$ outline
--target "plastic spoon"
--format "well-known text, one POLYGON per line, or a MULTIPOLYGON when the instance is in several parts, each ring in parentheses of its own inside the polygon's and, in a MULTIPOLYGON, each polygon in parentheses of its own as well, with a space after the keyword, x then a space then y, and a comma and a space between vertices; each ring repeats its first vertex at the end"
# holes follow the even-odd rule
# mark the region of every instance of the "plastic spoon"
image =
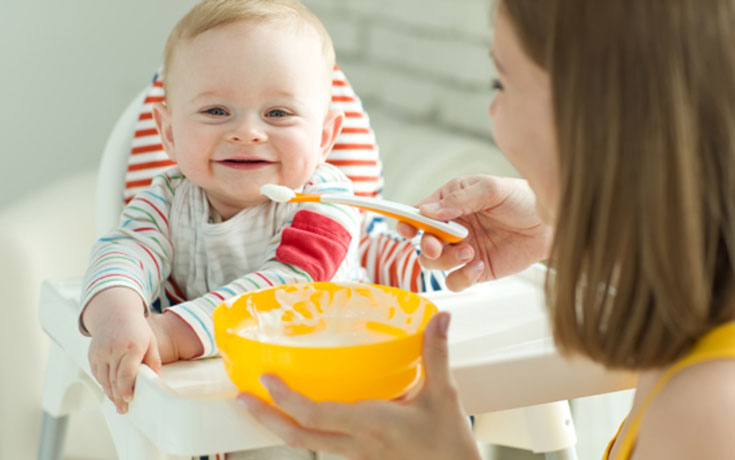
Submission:
POLYGON ((321 202, 354 206, 381 214, 409 224, 450 243, 455 243, 461 241, 468 235, 468 231, 464 226, 452 221, 444 222, 429 218, 421 214, 417 208, 394 202, 377 198, 359 197, 348 194, 312 194, 298 193, 287 187, 273 184, 266 184, 260 188, 260 193, 277 202, 321 202))

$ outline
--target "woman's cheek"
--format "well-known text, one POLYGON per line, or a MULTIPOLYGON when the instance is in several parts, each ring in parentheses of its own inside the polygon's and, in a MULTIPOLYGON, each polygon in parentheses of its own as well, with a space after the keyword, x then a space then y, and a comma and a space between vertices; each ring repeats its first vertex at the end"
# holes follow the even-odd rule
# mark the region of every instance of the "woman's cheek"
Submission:
POLYGON ((494 97, 489 105, 489 107, 488 112, 491 120, 494 120, 496 112, 497 112, 497 105, 498 107, 497 97, 494 97))
POLYGON ((505 125, 502 118, 497 112, 493 113, 492 110, 492 104, 491 107, 491 126, 493 139, 501 152, 505 153, 506 147, 506 134, 505 125))

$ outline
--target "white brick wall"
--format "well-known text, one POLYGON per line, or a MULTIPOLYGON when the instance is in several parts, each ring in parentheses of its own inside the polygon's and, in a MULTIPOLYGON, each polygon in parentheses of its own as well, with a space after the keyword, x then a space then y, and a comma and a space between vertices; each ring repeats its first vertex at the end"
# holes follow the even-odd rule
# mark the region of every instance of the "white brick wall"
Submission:
POLYGON ((469 136, 490 139, 490 124, 487 111, 491 96, 490 87, 493 71, 489 57, 489 18, 490 0, 303 0, 319 16, 329 31, 335 44, 339 63, 370 111, 374 109, 384 110, 412 122, 417 122, 469 136))

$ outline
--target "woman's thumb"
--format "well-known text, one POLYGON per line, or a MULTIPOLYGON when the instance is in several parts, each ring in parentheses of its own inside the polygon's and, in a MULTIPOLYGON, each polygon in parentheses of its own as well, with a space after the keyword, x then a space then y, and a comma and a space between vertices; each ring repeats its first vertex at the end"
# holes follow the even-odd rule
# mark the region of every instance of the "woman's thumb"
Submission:
POLYGON ((450 384, 450 379, 449 358, 447 340, 447 333, 450 321, 450 314, 447 312, 439 312, 429 321, 424 332, 422 352, 422 360, 426 376, 426 383, 425 390, 430 391, 437 389, 442 390, 445 386, 450 384))
POLYGON ((477 184, 472 184, 453 191, 436 200, 421 204, 420 209, 421 213, 429 217, 440 220, 449 220, 473 213, 486 208, 488 198, 483 189, 477 184))

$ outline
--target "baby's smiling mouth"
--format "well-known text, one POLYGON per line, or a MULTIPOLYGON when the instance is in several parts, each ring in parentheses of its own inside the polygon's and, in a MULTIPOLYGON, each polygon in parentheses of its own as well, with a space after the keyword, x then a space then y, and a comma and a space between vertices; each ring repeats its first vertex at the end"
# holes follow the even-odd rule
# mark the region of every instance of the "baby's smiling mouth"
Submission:
POLYGON ((267 166, 268 165, 273 164, 273 162, 262 159, 256 158, 228 158, 221 160, 216 160, 215 162, 221 165, 226 166, 237 169, 250 169, 267 166))
POLYGON ((255 159, 224 159, 226 160, 222 160, 219 162, 228 163, 269 163, 269 162, 265 160, 255 159))

